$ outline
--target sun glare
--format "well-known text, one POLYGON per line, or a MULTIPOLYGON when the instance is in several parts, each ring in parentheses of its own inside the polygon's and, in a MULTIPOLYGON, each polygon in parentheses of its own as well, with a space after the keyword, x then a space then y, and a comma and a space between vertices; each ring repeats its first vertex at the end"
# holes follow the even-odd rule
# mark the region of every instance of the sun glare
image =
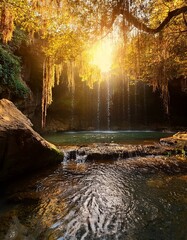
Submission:
POLYGON ((99 68, 102 73, 106 73, 110 71, 111 70, 112 62, 113 59, 112 58, 114 45, 112 39, 107 37, 105 38, 95 45, 94 46, 92 50, 92 61, 91 63, 99 68))

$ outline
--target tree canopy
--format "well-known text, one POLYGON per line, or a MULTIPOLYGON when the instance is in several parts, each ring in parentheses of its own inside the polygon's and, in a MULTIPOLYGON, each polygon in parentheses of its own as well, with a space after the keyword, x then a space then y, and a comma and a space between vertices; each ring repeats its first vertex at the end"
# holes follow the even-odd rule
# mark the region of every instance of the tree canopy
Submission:
POLYGON ((52 89, 56 82, 58 85, 64 66, 67 71, 68 84, 73 92, 74 86, 74 70, 77 66, 81 78, 91 86, 96 81, 101 81, 102 76, 101 69, 98 68, 97 64, 93 64, 94 52, 98 48, 97 43, 106 45, 105 39, 111 39, 112 36, 115 47, 113 54, 113 64, 110 69, 117 74, 122 69, 127 78, 145 81, 154 86, 154 89, 160 89, 163 100, 167 111, 169 102, 168 81, 173 78, 177 78, 181 77, 186 80, 187 72, 187 40, 186 36, 187 32, 187 6, 185 0, 160 0, 156 1, 138 0, 58 0, 2 0, 0 4, 0 22, 1 36, 2 47, 10 43, 14 32, 18 28, 25 32, 29 37, 31 45, 39 44, 41 56, 43 54, 43 94, 42 98, 43 126, 45 125, 45 120, 47 112, 47 107, 52 103, 52 89))

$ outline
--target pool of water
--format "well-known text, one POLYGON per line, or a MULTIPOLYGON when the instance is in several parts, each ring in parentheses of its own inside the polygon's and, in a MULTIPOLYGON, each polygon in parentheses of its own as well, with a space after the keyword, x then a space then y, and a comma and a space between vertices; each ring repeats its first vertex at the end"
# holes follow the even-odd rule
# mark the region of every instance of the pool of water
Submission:
MULTIPOLYGON (((0 206, 5 210, 0 212, 0 239, 56 240, 114 240, 185 240, 187 235, 187 175, 183 174, 171 174, 165 173, 160 167, 159 171, 149 168, 149 171, 141 171, 134 167, 140 158, 126 161, 120 160, 115 162, 101 163, 77 163, 73 162, 66 164, 62 164, 56 169, 39 178, 35 177, 29 181, 20 183, 18 187, 12 186, 15 192, 0 206)), ((148 162, 149 158, 143 159, 148 162)), ((167 160, 163 157, 163 161, 167 160)))
POLYGON ((80 131, 78 132, 62 132, 45 134, 44 137, 47 140, 55 144, 60 145, 78 145, 96 143, 112 143, 131 144, 145 144, 149 143, 158 142, 160 138, 171 136, 175 133, 170 133, 154 131, 80 131))
MULTIPOLYGON (((117 161, 105 160, 88 162, 80 161, 65 161, 57 167, 38 173, 30 178, 13 183, 3 191, 1 187, 0 210, 0 239, 7 240, 25 239, 30 240, 138 240, 186 240, 187 232, 187 160, 183 158, 182 163, 183 168, 178 168, 179 161, 177 157, 151 156, 116 160, 117 161)), ((106 142, 140 144, 148 143, 158 141, 161 137, 165 137, 173 135, 173 133, 167 133, 147 131, 120 131, 113 132, 69 132, 57 133, 45 135, 45 138, 49 141, 59 145, 77 145, 106 142)))

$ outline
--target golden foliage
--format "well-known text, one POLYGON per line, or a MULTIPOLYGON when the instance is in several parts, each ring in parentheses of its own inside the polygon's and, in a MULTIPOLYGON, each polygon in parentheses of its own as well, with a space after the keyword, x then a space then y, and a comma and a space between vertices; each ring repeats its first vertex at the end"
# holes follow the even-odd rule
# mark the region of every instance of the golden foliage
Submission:
POLYGON ((60 82, 60 78, 62 74, 63 68, 63 63, 58 63, 60 64, 55 64, 55 73, 56 79, 56 83, 58 86, 60 82))
POLYGON ((2 40, 4 44, 5 42, 5 44, 12 39, 12 35, 14 30, 14 15, 10 6, 8 5, 10 4, 3 3, 1 10, 1 17, 0 21, 1 25, 0 30, 1 28, 2 40))
POLYGON ((49 106, 52 102, 52 88, 54 87, 55 81, 55 76, 54 59, 51 57, 46 57, 43 64, 43 83, 42 100, 42 127, 44 127, 46 122, 47 110, 48 104, 49 106))
MULTIPOLYGON (((165 1, 161 0, 155 1, 142 1, 138 0, 132 1, 108 1, 102 0, 98 1, 92 0, 89 1, 79 0, 8 0, 3 0, 0 4, 0 10, 1 36, 2 40, 5 44, 11 40, 15 25, 19 25, 19 27, 34 37, 34 32, 40 37, 42 54, 44 55, 43 72, 42 114, 42 124, 44 127, 47 113, 47 108, 52 102, 52 89, 56 83, 59 84, 63 69, 63 67, 66 63, 68 87, 73 91, 75 90, 75 69, 77 65, 79 69, 79 75, 91 88, 96 81, 102 81, 102 75, 99 67, 89 63, 92 57, 88 51, 83 51, 84 48, 90 48, 89 43, 90 39, 95 40, 102 36, 107 28, 111 28, 117 15, 118 5, 123 2, 124 9, 128 8, 132 14, 150 27, 155 28, 167 17, 168 13, 178 8, 186 6, 186 0, 181 0, 165 1)), ((169 101, 168 82, 172 77, 179 75, 186 76, 186 51, 187 41, 184 36, 186 29, 181 13, 180 15, 172 19, 168 28, 164 29, 160 34, 152 35, 145 34, 143 31, 136 31, 131 28, 132 23, 128 23, 128 19, 123 18, 119 21, 119 25, 123 28, 123 44, 118 44, 118 50, 112 70, 117 74, 122 70, 128 79, 148 81, 152 85, 154 90, 159 88, 167 113, 169 101)), ((183 85, 187 86, 184 80, 183 85)))

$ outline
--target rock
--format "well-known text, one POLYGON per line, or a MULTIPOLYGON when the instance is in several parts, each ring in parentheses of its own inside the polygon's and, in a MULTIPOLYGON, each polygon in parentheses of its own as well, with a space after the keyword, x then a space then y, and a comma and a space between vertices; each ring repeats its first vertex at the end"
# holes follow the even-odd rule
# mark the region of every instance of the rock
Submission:
POLYGON ((187 132, 179 132, 170 137, 166 138, 164 138, 160 139, 160 144, 164 146, 169 146, 176 149, 177 150, 183 151, 181 150, 187 151, 187 132))
POLYGON ((115 144, 109 143, 111 144, 95 144, 87 146, 80 146, 79 148, 69 149, 66 152, 67 159, 72 160, 85 159, 86 161, 99 160, 111 160, 124 159, 138 156, 141 157, 149 155, 167 155, 168 153, 168 149, 158 144, 152 145, 129 145, 115 144))
POLYGON ((63 154, 52 144, 51 144, 45 140, 37 133, 32 129, 32 124, 29 119, 18 110, 13 103, 3 98, 0 102, 0 166, 0 181, 2 181, 13 178, 20 175, 27 174, 37 169, 61 162, 63 158, 63 154))
POLYGON ((64 131, 68 130, 69 126, 69 124, 62 123, 64 122, 60 120, 50 119, 50 121, 49 119, 45 128, 45 132, 53 132, 60 131, 64 131))

